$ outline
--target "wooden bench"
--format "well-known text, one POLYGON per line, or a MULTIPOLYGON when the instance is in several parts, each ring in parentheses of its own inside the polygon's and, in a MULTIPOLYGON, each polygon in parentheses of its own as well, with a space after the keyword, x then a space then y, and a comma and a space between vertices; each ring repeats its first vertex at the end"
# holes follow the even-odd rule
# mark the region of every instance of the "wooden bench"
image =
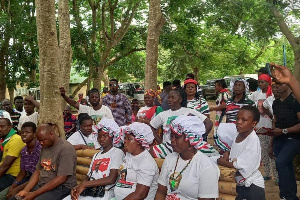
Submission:
MULTIPOLYGON (((218 200, 235 200, 237 194, 236 191, 236 183, 234 178, 235 174, 235 169, 228 168, 221 166, 219 166, 220 171, 219 190, 219 196, 218 200)), ((82 182, 83 180, 87 180, 87 175, 92 158, 94 154, 98 152, 98 150, 77 150, 77 159, 76 174, 77 182, 78 184, 82 182)), ((164 159, 155 159, 159 169, 161 169, 164 159)))

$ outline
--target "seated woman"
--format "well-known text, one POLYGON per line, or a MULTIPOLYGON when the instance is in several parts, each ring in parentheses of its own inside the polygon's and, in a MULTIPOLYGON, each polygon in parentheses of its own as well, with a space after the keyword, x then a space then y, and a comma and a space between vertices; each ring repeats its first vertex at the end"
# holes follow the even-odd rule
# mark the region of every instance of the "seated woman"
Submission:
POLYGON ((95 131, 94 133, 92 128, 93 124, 93 121, 91 117, 88 114, 84 113, 82 114, 80 114, 79 121, 79 130, 71 135, 67 140, 68 141, 74 146, 75 150, 86 149, 98 149, 101 147, 100 146, 97 139, 97 134, 95 131))
POLYGON ((153 142, 154 137, 151 128, 147 125, 143 123, 135 122, 130 125, 124 130, 125 135, 124 138, 124 150, 127 152, 122 165, 119 170, 120 175, 114 190, 116 200, 153 200, 157 189, 157 181, 159 173, 157 165, 155 161, 150 154, 146 149, 149 149, 149 145, 153 142))
POLYGON ((187 116, 181 115, 171 122, 171 142, 174 152, 166 157, 162 167, 158 182, 159 184, 155 199, 156 200, 174 199, 179 200, 194 200, 213 199, 218 198, 218 181, 220 172, 216 164, 212 162, 209 158, 198 150, 201 145, 201 141, 203 140, 202 136, 205 132, 205 127, 202 121, 197 116, 187 116))
POLYGON ((159 106, 155 106, 155 101, 159 96, 156 91, 155 91, 151 89, 145 92, 144 97, 145 106, 140 108, 137 114, 138 121, 140 122, 149 124, 150 120, 154 117, 159 113, 163 111, 161 107, 159 106))
POLYGON ((69 199, 76 200, 86 200, 95 199, 108 200, 114 197, 113 189, 112 188, 116 181, 118 177, 118 170, 123 160, 124 155, 123 151, 113 146, 113 142, 114 136, 119 135, 119 128, 116 122, 112 119, 102 118, 102 119, 97 126, 99 129, 98 140, 103 149, 98 153, 95 154, 92 160, 88 174, 89 180, 83 182, 79 185, 73 188, 70 195, 63 200, 67 200, 69 199), (99 186, 105 186, 105 192, 103 197, 97 197, 89 196, 88 192, 83 192, 86 188, 97 187, 99 186))

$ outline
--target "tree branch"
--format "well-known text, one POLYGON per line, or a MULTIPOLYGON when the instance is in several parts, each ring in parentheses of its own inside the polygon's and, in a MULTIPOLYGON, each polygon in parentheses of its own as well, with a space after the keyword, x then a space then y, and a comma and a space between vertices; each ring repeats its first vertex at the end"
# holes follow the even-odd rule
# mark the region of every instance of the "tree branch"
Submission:
POLYGON ((132 49, 124 54, 116 56, 115 56, 112 58, 111 58, 109 62, 105 64, 105 68, 106 68, 110 66, 120 60, 134 53, 139 51, 143 51, 147 49, 145 48, 134 48, 136 49, 132 49))

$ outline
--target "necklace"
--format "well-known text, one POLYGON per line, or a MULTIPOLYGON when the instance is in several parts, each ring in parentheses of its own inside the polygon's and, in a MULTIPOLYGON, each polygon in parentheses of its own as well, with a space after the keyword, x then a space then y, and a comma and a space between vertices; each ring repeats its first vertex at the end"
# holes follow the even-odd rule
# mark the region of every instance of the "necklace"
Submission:
POLYGON ((179 158, 179 155, 178 155, 176 163, 174 170, 174 171, 171 176, 170 175, 169 182, 170 188, 172 192, 178 189, 180 182, 182 178, 182 174, 186 168, 187 168, 190 163, 192 159, 192 157, 186 165, 179 173, 176 177, 175 179, 175 173, 177 166, 179 158))

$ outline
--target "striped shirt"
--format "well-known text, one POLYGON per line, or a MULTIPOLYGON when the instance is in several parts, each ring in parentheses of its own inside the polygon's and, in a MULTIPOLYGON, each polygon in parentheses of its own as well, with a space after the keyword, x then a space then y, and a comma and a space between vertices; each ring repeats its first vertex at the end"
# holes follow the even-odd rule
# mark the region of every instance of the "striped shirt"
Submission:
POLYGON ((187 100, 187 108, 195 109, 196 110, 202 114, 207 115, 211 114, 210 113, 209 108, 207 101, 203 98, 202 97, 199 99, 187 100))
POLYGON ((19 123, 19 119, 21 115, 19 112, 15 112, 13 109, 12 112, 10 114, 13 125, 13 127, 17 132, 18 129, 17 128, 19 123))
POLYGON ((238 102, 234 102, 234 100, 235 99, 231 98, 226 102, 226 123, 236 123, 237 118, 237 114, 240 109, 244 106, 248 105, 255 106, 255 103, 251 100, 246 97, 244 98, 246 99, 242 99, 238 102))
POLYGON ((41 146, 37 139, 36 142, 36 143, 34 148, 31 153, 31 155, 28 151, 27 146, 23 147, 22 151, 21 152, 21 164, 20 169, 29 172, 33 173, 35 171, 37 162, 39 161, 40 154, 41 150, 41 146))

